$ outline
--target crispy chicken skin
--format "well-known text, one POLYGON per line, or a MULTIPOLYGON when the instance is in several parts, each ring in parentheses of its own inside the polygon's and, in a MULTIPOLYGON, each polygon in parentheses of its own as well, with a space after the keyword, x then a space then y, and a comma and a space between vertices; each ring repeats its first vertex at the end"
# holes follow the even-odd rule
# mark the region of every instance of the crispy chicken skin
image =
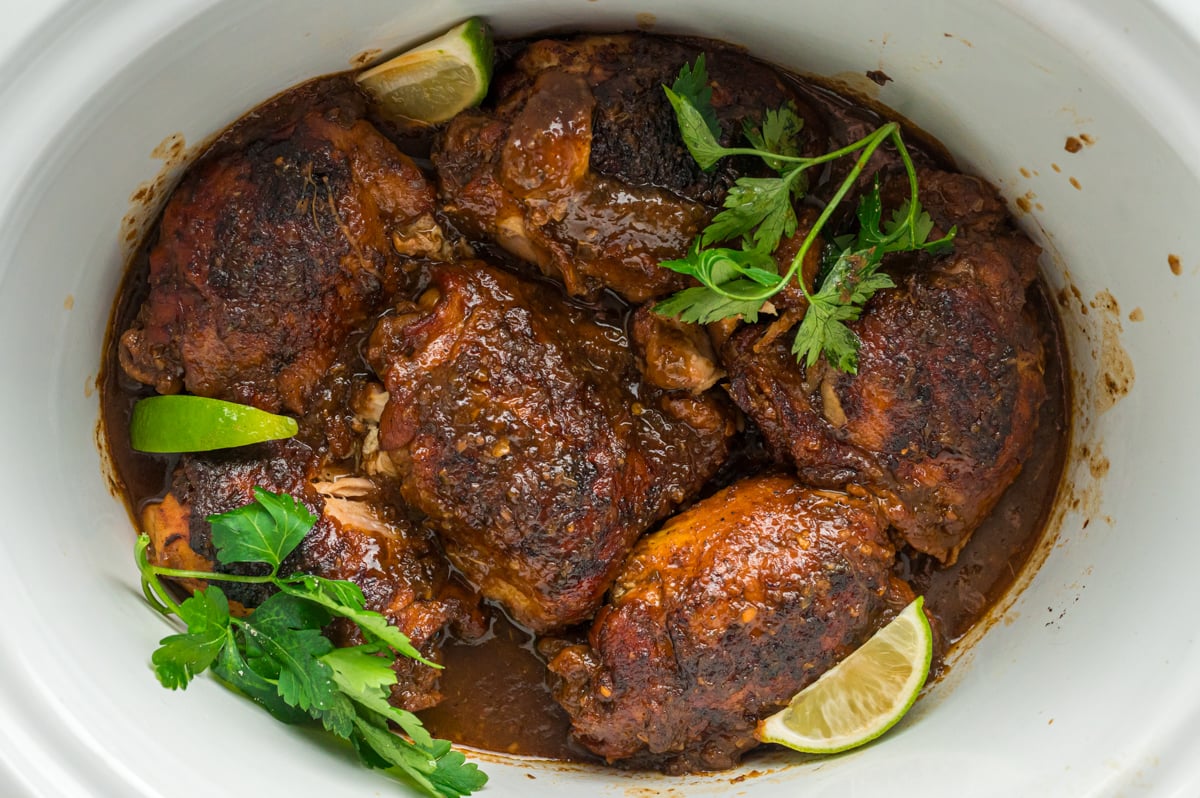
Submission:
MULTIPOLYGON (((1043 354, 1036 324, 1026 308, 1026 292, 1036 276, 1039 248, 1013 229, 995 191, 977 178, 922 169, 920 198, 936 224, 935 237, 957 224, 958 234, 952 254, 889 259, 888 268, 898 287, 877 293, 853 327, 862 342, 857 375, 837 371, 820 362, 811 370, 796 362, 787 335, 763 345, 764 327, 745 327, 725 343, 722 353, 735 401, 756 421, 776 454, 793 462, 802 481, 820 487, 864 486, 883 499, 890 520, 913 547, 951 565, 973 531, 1018 473, 1029 453, 1040 405, 1044 399, 1043 354)), ((904 190, 893 183, 884 191, 895 205, 904 190)))
POLYGON ((335 357, 340 343, 354 326, 375 313, 405 281, 401 251, 408 255, 431 254, 443 243, 433 218, 434 190, 414 164, 350 107, 339 106, 313 111, 272 134, 207 161, 189 173, 164 210, 156 242, 150 252, 149 293, 133 325, 120 337, 119 363, 128 375, 165 393, 186 392, 256 405, 274 411, 304 412, 313 388, 335 357))
MULTIPOLYGON (((208 517, 252 502, 254 486, 295 495, 319 520, 280 571, 285 574, 299 572, 352 581, 363 589, 367 608, 382 613, 430 659, 440 661, 440 646, 448 628, 467 638, 482 635, 485 625, 476 596, 450 580, 449 567, 431 535, 398 516, 369 479, 321 473, 318 458, 304 444, 291 440, 208 454, 184 455, 174 474, 171 489, 161 504, 150 505, 143 513, 143 527, 152 540, 151 559, 157 564, 198 570, 249 573, 255 565, 216 565, 208 517)), ((393 688, 393 700, 405 709, 418 710, 438 703, 438 671, 408 658, 397 658, 395 665, 399 681, 393 688)), ((250 609, 267 596, 258 586, 220 582, 230 599, 250 609)), ((339 645, 362 643, 356 627, 336 620, 330 637, 339 645)))
POLYGON ((420 300, 381 320, 371 338, 367 357, 390 393, 379 427, 379 442, 398 476, 402 495, 441 536, 450 559, 489 598, 499 601, 516 620, 539 632, 572 624, 591 617, 634 540, 652 524, 695 494, 725 458, 733 428, 732 409, 719 396, 661 391, 643 382, 618 321, 603 324, 603 315, 571 304, 554 288, 477 262, 433 267, 431 288, 420 300))
MULTIPOLYGON (((664 260, 681 257, 720 203, 739 170, 759 165, 730 159, 711 174, 701 171, 683 145, 663 84, 670 86, 681 67, 704 51, 698 46, 654 37, 618 35, 530 43, 496 82, 495 109, 466 112, 451 122, 432 154, 446 211, 469 236, 493 238, 502 247, 562 281, 572 295, 593 296, 606 287, 637 303, 686 286, 682 277, 657 265, 664 260)), ((774 72, 735 50, 709 48, 707 69, 715 84, 713 104, 727 144, 741 139, 743 119, 757 122, 763 111, 796 99, 774 72)))
POLYGON ((555 697, 571 716, 574 736, 585 746, 608 760, 678 772, 729 768, 757 743, 752 733, 758 720, 783 707, 791 697, 871 636, 891 607, 903 606, 912 596, 907 587, 890 576, 894 553, 885 532, 887 524, 873 500, 804 487, 789 475, 764 475, 743 480, 695 505, 640 541, 622 566, 608 600, 590 629, 587 645, 560 646, 549 662, 555 697))

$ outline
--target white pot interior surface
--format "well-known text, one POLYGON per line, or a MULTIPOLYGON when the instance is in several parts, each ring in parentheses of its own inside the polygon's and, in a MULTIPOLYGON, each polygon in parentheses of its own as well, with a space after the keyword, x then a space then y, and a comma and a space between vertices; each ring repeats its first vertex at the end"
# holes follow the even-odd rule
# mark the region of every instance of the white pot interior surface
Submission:
POLYGON ((1026 230, 1047 249, 1042 266, 1061 306, 1074 365, 1075 413, 1071 459, 1041 566, 997 612, 991 628, 952 659, 952 668, 893 733, 863 750, 827 759, 779 756, 727 774, 676 778, 484 756, 489 795, 866 795, 1200 795, 1200 657, 1192 608, 1200 549, 1193 499, 1200 437, 1197 306, 1200 302, 1200 69, 1199 12, 1176 4, 959 0, 728 3, 723 0, 430 0, 265 0, 261 2, 76 0, 32 11, 2 0, 0 16, 14 19, 0 45, 0 394, 1 582, 8 606, 0 646, 0 795, 405 795, 407 788, 357 766, 352 753, 281 723, 204 677, 182 694, 162 690, 149 668, 149 653, 169 630, 138 593, 129 514, 112 492, 96 441, 101 343, 135 223, 148 217, 131 198, 143 184, 170 185, 182 163, 163 152, 181 138, 188 151, 259 102, 308 77, 348 68, 356 54, 411 45, 474 13, 486 15, 502 35, 566 28, 653 30, 723 37, 785 66, 828 76, 882 68, 892 79, 877 96, 944 142, 966 168, 997 183, 1026 230), (1063 148, 1072 135, 1084 143, 1076 154, 1063 148))

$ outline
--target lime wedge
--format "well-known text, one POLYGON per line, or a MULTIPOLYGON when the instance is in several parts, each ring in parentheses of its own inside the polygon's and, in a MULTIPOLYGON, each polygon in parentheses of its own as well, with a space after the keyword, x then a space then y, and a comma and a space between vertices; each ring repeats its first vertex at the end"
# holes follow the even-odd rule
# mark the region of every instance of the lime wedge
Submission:
POLYGON ((375 97, 384 115, 398 119, 408 119, 432 124, 447 120, 466 108, 476 105, 486 96, 492 72, 493 44, 490 29, 480 18, 471 18, 439 37, 391 59, 360 74, 357 79, 359 84, 375 97))
POLYGON ((297 421, 290 417, 273 414, 247 405, 189 395, 165 395, 142 399, 134 406, 130 426, 131 445, 135 450, 156 453, 171 453, 208 451, 291 437, 299 431, 297 421))
POLYGON ((877 738, 899 721, 915 701, 928 675, 932 656, 932 633, 923 609, 923 598, 919 597, 863 645, 794 697, 786 708, 760 722, 756 734, 764 742, 776 743, 806 753, 836 753, 857 747, 877 738))

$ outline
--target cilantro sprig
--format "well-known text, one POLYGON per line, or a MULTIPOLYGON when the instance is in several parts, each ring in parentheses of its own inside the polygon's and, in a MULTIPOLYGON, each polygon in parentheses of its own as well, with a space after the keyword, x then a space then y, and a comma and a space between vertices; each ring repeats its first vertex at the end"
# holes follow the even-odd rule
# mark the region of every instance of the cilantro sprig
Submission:
POLYGON ((897 123, 889 122, 854 143, 818 156, 801 156, 798 141, 804 123, 790 104, 765 113, 761 126, 745 125, 744 133, 751 147, 726 147, 720 143, 703 56, 692 66, 685 65, 672 87, 663 87, 674 111, 686 147, 702 169, 711 170, 723 157, 756 156, 778 173, 773 177, 740 177, 729 190, 722 209, 696 239, 686 257, 662 262, 660 266, 694 277, 701 285, 678 292, 655 306, 655 313, 700 324, 740 315, 753 324, 766 302, 795 279, 809 304, 795 336, 792 352, 810 367, 822 356, 837 369, 856 374, 860 339, 846 324, 858 319, 866 302, 878 291, 895 285, 879 268, 886 253, 923 250, 938 251, 950 245, 957 230, 935 241, 927 240, 934 224, 919 202, 916 172, 897 123), (910 196, 886 221, 883 217, 878 178, 860 200, 857 214, 858 234, 836 237, 825 261, 830 264, 812 292, 797 277, 806 256, 879 147, 890 142, 899 153, 910 183, 910 196), (854 155, 855 162, 806 235, 798 251, 782 275, 773 254, 782 238, 795 235, 798 224, 793 202, 806 194, 808 169, 854 155), (737 241, 741 246, 712 246, 737 241))
POLYGON ((392 664, 398 656, 409 657, 436 669, 442 667, 424 658, 407 637, 379 613, 365 609, 365 596, 355 583, 307 574, 279 575, 283 563, 314 525, 316 518, 292 497, 254 488, 255 502, 229 512, 209 517, 217 560, 222 564, 255 563, 269 567, 266 575, 243 575, 174 569, 151 564, 148 555, 150 537, 141 534, 134 550, 146 599, 162 614, 179 616, 187 631, 164 638, 150 659, 160 682, 169 689, 184 689, 195 677, 208 669, 220 680, 248 696, 286 723, 318 720, 327 730, 351 743, 367 766, 397 769, 428 795, 455 798, 470 794, 484 785, 488 777, 446 741, 433 739, 416 716, 389 703, 390 687, 398 682, 392 664), (212 581, 271 585, 276 590, 246 617, 232 616, 226 594, 212 581), (361 630, 365 643, 338 649, 322 630, 336 617, 346 618, 361 630), (178 603, 161 578, 200 579, 211 584, 178 603), (395 724, 406 736, 394 734, 389 724, 395 724))

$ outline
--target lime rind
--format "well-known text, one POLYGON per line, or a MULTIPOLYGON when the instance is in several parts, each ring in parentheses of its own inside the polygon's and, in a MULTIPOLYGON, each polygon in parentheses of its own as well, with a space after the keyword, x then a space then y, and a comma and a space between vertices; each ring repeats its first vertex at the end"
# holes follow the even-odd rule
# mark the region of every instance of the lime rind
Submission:
POLYGON ((129 429, 131 448, 148 453, 174 453, 212 451, 291 437, 298 433, 298 422, 293 418, 268 412, 251 406, 220 400, 189 395, 166 395, 140 399, 134 407, 129 429))
POLYGON ((892 728, 912 707, 926 681, 932 661, 932 632, 923 608, 923 597, 919 597, 862 646, 795 696, 786 708, 760 722, 757 735, 761 741, 779 744, 804 753, 831 754, 847 751, 875 740, 892 728), (858 718, 859 722, 847 724, 845 720, 858 718))

